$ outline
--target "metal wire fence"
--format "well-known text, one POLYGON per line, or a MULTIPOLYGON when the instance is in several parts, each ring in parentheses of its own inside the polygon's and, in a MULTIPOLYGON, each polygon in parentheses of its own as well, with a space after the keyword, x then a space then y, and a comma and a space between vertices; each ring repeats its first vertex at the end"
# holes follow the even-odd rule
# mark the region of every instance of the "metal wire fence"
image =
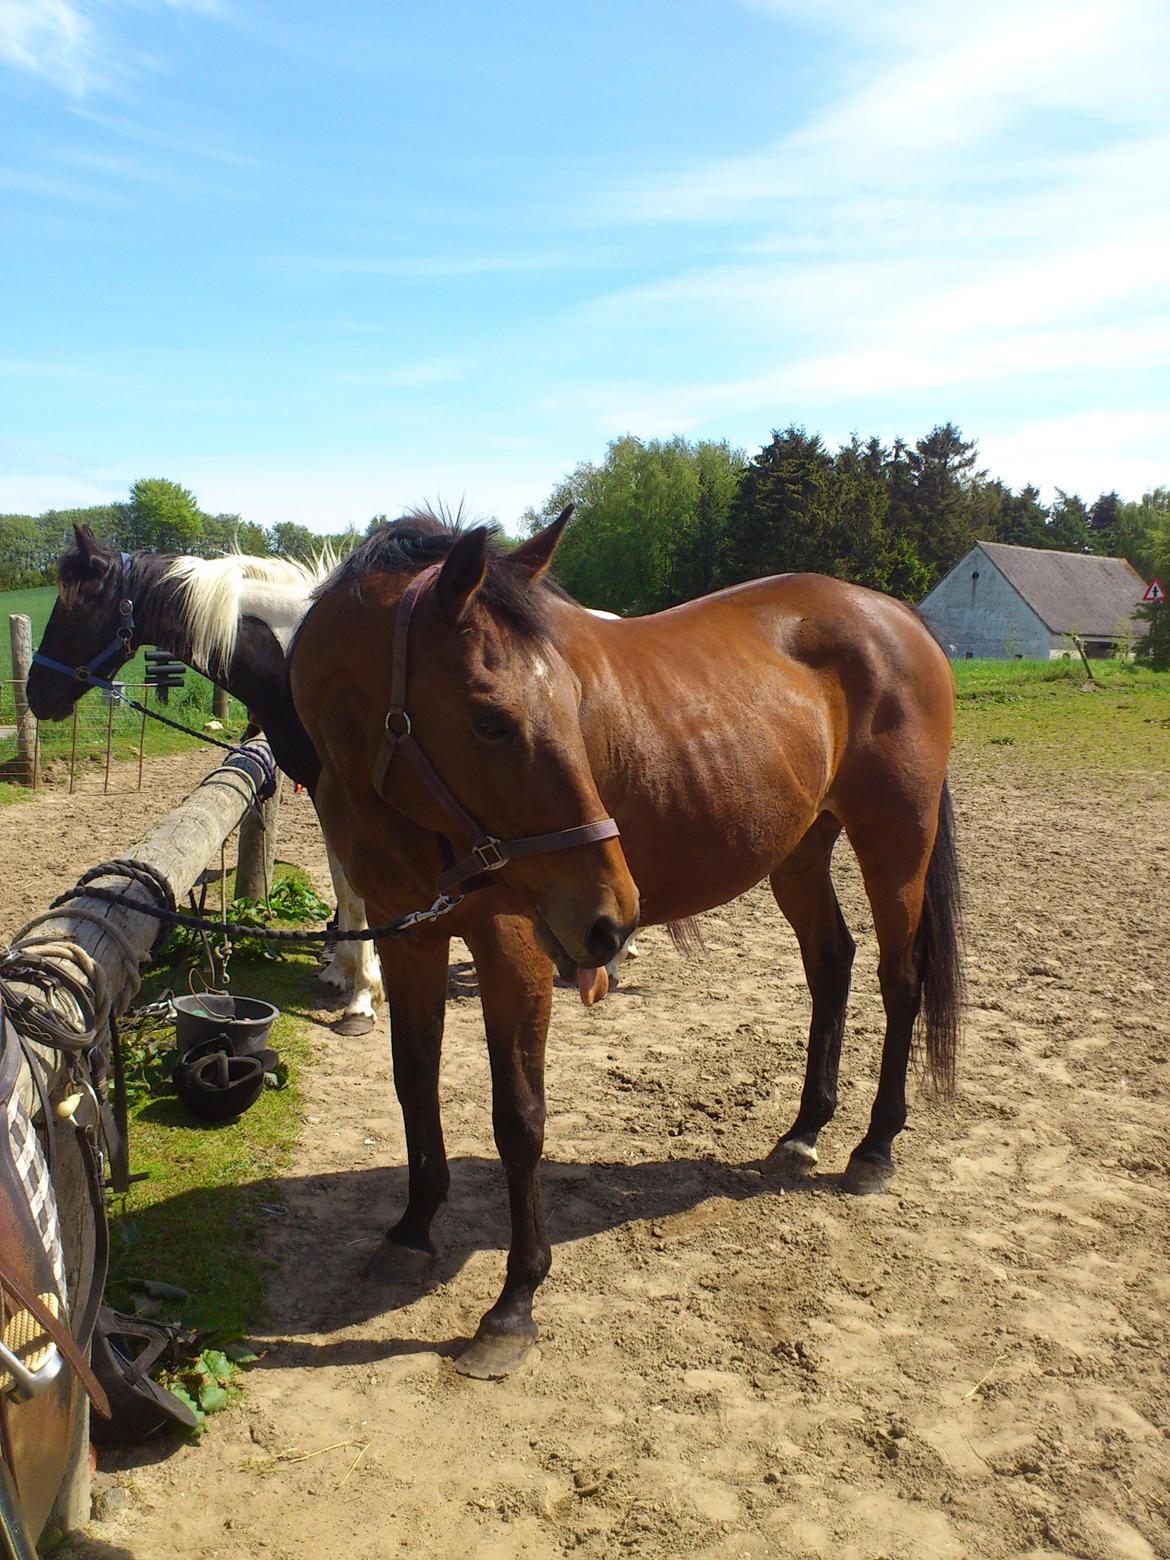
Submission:
MULTIPOLYGON (((39 722, 29 712, 22 679, 0 680, 0 782, 33 788, 50 787, 69 791, 100 791, 105 794, 132 792, 142 789, 146 716, 128 708, 107 691, 97 688, 76 703, 71 715, 61 722, 39 722)), ((155 690, 141 684, 114 685, 142 703, 150 702, 155 690)))

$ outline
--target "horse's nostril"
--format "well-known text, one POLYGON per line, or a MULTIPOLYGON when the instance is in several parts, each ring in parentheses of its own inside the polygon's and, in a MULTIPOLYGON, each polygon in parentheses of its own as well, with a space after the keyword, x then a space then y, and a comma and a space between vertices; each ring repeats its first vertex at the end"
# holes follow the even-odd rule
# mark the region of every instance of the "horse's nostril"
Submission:
POLYGON ((595 922, 586 939, 586 947, 596 967, 608 964, 616 955, 622 945, 623 937, 620 927, 611 916, 602 916, 595 922))

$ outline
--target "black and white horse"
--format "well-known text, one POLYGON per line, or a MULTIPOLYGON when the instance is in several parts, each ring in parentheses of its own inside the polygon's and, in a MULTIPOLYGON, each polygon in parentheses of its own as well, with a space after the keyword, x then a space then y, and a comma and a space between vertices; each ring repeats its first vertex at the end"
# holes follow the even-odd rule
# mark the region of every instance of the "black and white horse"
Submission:
MULTIPOLYGON (((243 702, 264 731, 280 768, 313 795, 321 765, 295 712, 287 690, 285 658, 291 638, 310 603, 310 594, 337 561, 326 551, 313 565, 237 554, 211 559, 143 552, 120 554, 101 545, 87 527, 75 528, 75 545, 60 560, 58 598, 41 640, 28 681, 29 706, 37 719, 64 719, 90 685, 89 675, 110 680, 142 644, 156 645, 201 672, 243 702)), ((345 1012, 337 1027, 344 1034, 363 1034, 374 1027, 375 1006, 384 999, 381 974, 373 942, 340 942, 320 980, 347 996, 345 1012)), ((328 861, 338 904, 338 930, 360 930, 366 926, 365 907, 351 889, 331 849, 328 861)))

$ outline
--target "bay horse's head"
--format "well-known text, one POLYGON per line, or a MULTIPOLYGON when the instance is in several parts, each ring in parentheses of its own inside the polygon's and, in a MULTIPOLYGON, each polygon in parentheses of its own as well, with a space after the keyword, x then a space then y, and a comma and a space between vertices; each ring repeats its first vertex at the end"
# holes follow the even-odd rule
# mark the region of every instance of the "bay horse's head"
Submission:
POLYGON ((375 782, 386 801, 415 821, 466 846, 473 826, 505 847, 498 880, 528 913, 562 973, 605 965, 635 930, 639 898, 592 774, 580 720, 581 684, 557 644, 558 597, 543 579, 570 513, 567 509, 560 519, 509 555, 495 549, 484 526, 459 534, 443 559, 410 587, 395 611, 400 628, 391 652, 400 659, 393 678, 402 713, 380 711, 391 737, 385 738, 375 782))
POLYGON ((90 674, 109 680, 134 652, 132 616, 124 607, 130 588, 123 555, 102 545, 88 526, 74 526, 75 545, 59 561, 58 597, 38 646, 27 684, 28 703, 37 719, 57 720, 66 717, 90 685, 90 674))

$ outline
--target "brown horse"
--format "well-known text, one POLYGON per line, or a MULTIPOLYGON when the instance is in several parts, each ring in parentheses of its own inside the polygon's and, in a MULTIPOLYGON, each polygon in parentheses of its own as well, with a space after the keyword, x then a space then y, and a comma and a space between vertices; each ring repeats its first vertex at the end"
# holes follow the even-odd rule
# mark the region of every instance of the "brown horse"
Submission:
POLYGON ((372 1264, 381 1277, 404 1276, 433 1255, 429 1225, 449 1186, 437 1096, 449 936, 464 937, 477 964, 493 1081, 493 1123, 511 1197, 512 1241, 503 1291, 457 1364, 466 1374, 498 1376, 517 1366, 536 1336, 531 1301, 551 1262, 538 1178, 544 1122, 543 1066, 555 962, 568 975, 606 964, 640 922, 674 922, 727 902, 766 877, 798 939, 813 1003, 807 1071, 799 1112, 776 1152, 793 1169, 815 1164, 817 1135, 832 1117, 854 947, 830 880, 830 853, 843 828, 858 858, 876 927, 887 1028, 871 1126, 850 1159, 844 1185, 857 1192, 876 1188, 893 1172, 892 1141, 906 1121, 905 1078, 920 1006, 930 1073, 945 1088, 952 1082, 960 989, 957 866, 946 774, 955 702, 948 660, 913 611, 880 594, 813 575, 754 581, 645 619, 606 621, 589 614, 543 579, 569 513, 509 555, 495 551, 483 527, 457 535, 422 517, 376 531, 320 590, 292 654, 294 702, 323 763, 317 801, 326 833, 376 925, 432 899, 438 877, 462 849, 481 847, 445 884, 482 866, 449 916, 380 947, 391 1010, 394 1072, 409 1147, 409 1201, 372 1264))

